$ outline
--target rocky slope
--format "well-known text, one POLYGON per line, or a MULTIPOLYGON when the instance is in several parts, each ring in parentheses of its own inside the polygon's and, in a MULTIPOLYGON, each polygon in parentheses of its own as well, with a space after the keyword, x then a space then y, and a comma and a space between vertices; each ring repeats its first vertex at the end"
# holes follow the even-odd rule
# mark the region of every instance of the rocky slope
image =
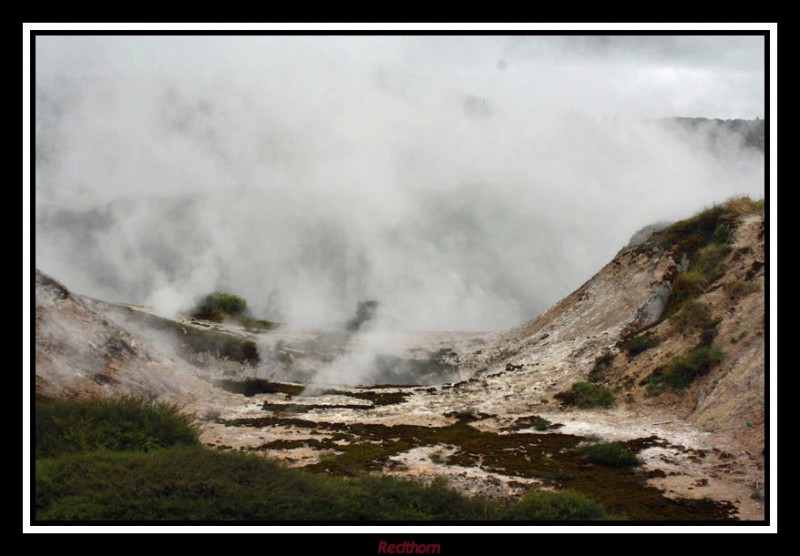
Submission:
POLYGON ((257 335, 238 328, 186 321, 177 324, 178 340, 164 340, 141 309, 114 307, 76 296, 50 278, 36 272, 36 389, 43 395, 153 394, 180 400, 204 419, 202 440, 218 449, 248 450, 324 473, 382 472, 426 481, 442 476, 461 491, 511 497, 528 488, 579 488, 634 519, 762 518, 765 348, 764 333, 764 208, 742 199, 691 220, 668 227, 640 244, 627 247, 594 277, 539 318, 504 334, 395 334, 395 351, 417 361, 411 368, 431 370, 422 354, 431 354, 444 369, 457 366, 460 382, 400 387, 344 387, 313 380, 321 376, 331 383, 330 365, 356 362, 364 344, 363 335, 280 330, 257 335), (260 358, 233 360, 216 350, 187 357, 181 334, 191 337, 212 326, 234 339, 258 344, 260 358), (586 465, 577 455, 579 445, 600 439, 623 442, 645 462, 637 471, 586 465), (611 407, 579 407, 561 404, 578 381, 606 388, 615 401, 611 407))

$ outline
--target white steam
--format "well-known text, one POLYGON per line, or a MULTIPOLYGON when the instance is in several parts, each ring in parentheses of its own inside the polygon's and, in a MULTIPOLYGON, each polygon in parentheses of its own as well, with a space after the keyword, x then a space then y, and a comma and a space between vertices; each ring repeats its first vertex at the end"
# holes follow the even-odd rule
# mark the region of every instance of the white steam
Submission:
POLYGON ((210 291, 223 288, 245 297, 258 315, 298 326, 328 326, 351 318, 359 300, 377 299, 388 318, 407 329, 489 330, 512 326, 535 316, 596 272, 640 227, 659 220, 684 217, 707 205, 737 194, 763 195, 763 157, 735 142, 711 152, 706 145, 648 119, 668 116, 763 117, 762 46, 752 37, 634 37, 600 40, 576 37, 43 37, 36 38, 36 265, 82 293, 102 298, 150 304, 165 314, 174 313, 210 291))

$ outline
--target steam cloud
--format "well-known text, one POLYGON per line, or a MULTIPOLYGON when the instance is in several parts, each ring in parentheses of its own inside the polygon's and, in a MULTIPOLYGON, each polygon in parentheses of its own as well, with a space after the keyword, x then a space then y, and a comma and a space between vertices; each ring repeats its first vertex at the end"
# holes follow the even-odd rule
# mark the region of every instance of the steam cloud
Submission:
POLYGON ((344 37, 322 36, 211 37, 39 37, 36 44, 36 265, 77 291, 103 299, 150 304, 167 315, 190 305, 197 297, 219 288, 244 296, 259 315, 299 326, 328 326, 351 318, 359 300, 376 299, 389 319, 406 329, 489 330, 512 326, 530 319, 585 281, 614 255, 638 228, 659 220, 681 218, 735 194, 764 195, 763 156, 734 139, 711 150, 701 137, 651 120, 667 116, 763 117, 763 47, 758 37, 344 37))

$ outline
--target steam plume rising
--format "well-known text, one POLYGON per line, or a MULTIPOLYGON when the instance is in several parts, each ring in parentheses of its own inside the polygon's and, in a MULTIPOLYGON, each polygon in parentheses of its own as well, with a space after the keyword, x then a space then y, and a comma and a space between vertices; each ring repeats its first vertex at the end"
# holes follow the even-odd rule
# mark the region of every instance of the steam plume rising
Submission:
POLYGON ((322 326, 346 322, 359 300, 376 299, 389 320, 409 329, 495 329, 515 325, 534 316, 584 281, 624 245, 636 229, 659 220, 674 219, 736 194, 763 195, 763 156, 734 137, 710 149, 703 137, 650 120, 666 116, 763 117, 762 46, 755 37, 349 37, 44 37, 36 38, 36 262, 39 267, 88 295, 154 305, 164 313, 175 312, 216 288, 243 295, 258 315, 300 326, 322 326))

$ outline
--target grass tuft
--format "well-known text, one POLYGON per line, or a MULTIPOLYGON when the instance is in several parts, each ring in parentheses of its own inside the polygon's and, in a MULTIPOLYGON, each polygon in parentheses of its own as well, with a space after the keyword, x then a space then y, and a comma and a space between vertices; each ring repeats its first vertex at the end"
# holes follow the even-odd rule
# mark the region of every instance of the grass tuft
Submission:
POLYGON ((91 399, 86 401, 70 400, 57 400, 37 401, 35 411, 35 441, 37 457, 50 457, 66 454, 96 450, 125 451, 148 451, 153 449, 178 445, 197 444, 198 434, 193 425, 193 417, 182 412, 179 406, 153 400, 124 396, 110 399, 91 399))
POLYGON ((612 390, 604 386, 582 382, 579 382, 572 385, 571 390, 558 393, 554 397, 560 401, 563 406, 576 406, 580 408, 605 407, 610 407, 614 405, 615 401, 612 390))

